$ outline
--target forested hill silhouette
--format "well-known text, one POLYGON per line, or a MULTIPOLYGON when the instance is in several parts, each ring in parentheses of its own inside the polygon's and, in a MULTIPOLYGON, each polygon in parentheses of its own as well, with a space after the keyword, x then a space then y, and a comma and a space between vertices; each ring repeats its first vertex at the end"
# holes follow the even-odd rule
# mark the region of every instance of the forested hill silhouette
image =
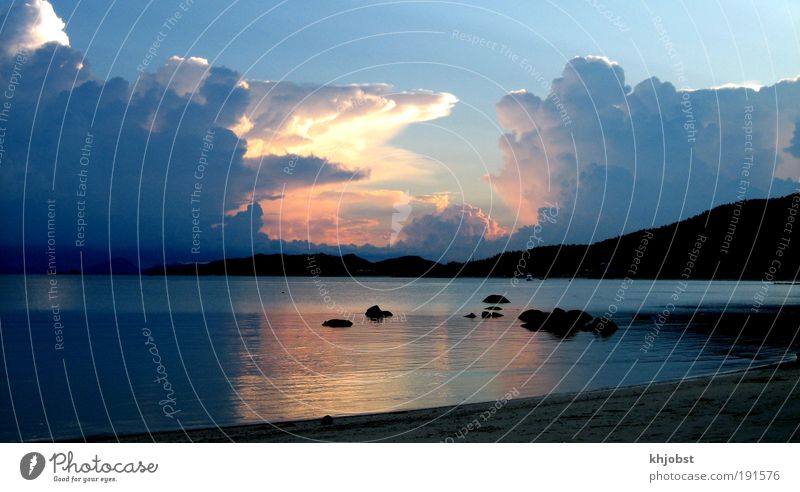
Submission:
POLYGON ((516 277, 522 280, 529 274, 534 277, 611 277, 710 279, 793 280, 797 277, 800 260, 800 226, 797 222, 800 208, 800 192, 781 198, 748 200, 720 206, 691 218, 662 227, 635 232, 589 245, 544 246, 525 251, 504 252, 493 257, 464 263, 453 262, 441 264, 416 256, 408 256, 372 262, 351 254, 339 257, 325 254, 301 255, 284 255, 276 254, 215 261, 203 264, 184 264, 148 269, 149 274, 194 275, 196 270, 200 275, 340 276, 451 277, 516 277))

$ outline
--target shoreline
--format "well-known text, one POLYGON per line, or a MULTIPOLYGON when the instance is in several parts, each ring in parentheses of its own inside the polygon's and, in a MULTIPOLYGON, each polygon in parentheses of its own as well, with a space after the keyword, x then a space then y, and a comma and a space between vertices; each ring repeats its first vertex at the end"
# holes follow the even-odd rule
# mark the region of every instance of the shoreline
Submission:
MULTIPOLYGON (((319 419, 242 425, 114 436, 110 435, 87 437, 88 442, 433 442, 742 442, 800 442, 800 363, 793 361, 715 375, 576 393, 564 393, 404 411, 336 417, 326 426, 319 419)), ((60 442, 84 442, 81 438, 60 442)))

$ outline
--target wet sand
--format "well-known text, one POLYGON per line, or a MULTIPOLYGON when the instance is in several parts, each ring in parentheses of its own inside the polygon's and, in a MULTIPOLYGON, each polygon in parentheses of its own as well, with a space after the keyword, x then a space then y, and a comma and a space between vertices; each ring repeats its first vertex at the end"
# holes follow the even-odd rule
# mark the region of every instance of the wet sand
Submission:
MULTIPOLYGON (((274 424, 262 424, 125 436, 118 438, 124 442, 292 442, 325 441, 440 442, 601 442, 775 442, 800 441, 800 365, 792 363, 731 374, 576 394, 565 394, 399 412, 334 418, 332 423, 324 426, 320 419, 274 424)), ((92 441, 117 441, 111 435, 92 441)))

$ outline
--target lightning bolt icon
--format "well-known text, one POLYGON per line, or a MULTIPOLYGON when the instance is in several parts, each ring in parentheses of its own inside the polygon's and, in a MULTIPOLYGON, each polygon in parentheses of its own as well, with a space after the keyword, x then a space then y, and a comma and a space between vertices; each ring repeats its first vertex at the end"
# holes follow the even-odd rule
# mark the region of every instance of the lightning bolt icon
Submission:
POLYGON ((29 465, 29 475, 31 475, 34 469, 38 462, 38 459, 36 455, 32 455, 29 465))

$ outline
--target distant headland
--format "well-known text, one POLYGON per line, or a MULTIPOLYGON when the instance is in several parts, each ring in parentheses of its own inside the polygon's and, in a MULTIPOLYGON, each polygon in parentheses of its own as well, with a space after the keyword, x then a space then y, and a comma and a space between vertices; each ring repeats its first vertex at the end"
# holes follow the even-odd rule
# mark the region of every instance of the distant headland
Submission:
POLYGON ((144 273, 150 275, 304 276, 409 277, 453 278, 460 277, 503 277, 524 281, 529 278, 634 278, 732 279, 774 281, 795 281, 800 267, 800 227, 796 224, 800 207, 800 192, 780 198, 744 200, 717 207, 693 217, 661 227, 634 232, 588 245, 567 245, 543 246, 528 250, 504 252, 489 258, 464 262, 440 263, 417 256, 406 256, 378 261, 370 261, 353 254, 338 256, 326 254, 257 254, 251 257, 224 259, 203 263, 170 264, 146 269, 144 273))

